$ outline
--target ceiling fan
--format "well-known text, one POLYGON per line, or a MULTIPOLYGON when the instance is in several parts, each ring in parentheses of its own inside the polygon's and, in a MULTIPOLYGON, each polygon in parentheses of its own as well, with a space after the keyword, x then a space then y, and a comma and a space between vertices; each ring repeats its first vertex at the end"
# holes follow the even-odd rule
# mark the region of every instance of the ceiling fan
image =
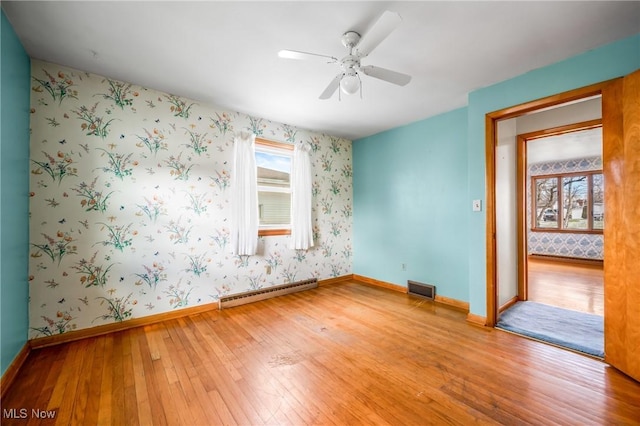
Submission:
POLYGON ((370 54, 372 50, 376 47, 394 30, 400 25, 402 19, 398 13, 385 11, 364 36, 354 31, 348 31, 344 33, 341 40, 343 45, 349 50, 349 54, 340 60, 332 56, 291 50, 280 50, 277 55, 282 58, 308 60, 306 59, 319 60, 328 63, 337 63, 341 69, 340 73, 336 75, 319 97, 321 99, 329 99, 339 87, 345 94, 355 94, 359 90, 362 97, 362 84, 360 76, 362 74, 398 85, 403 86, 410 82, 412 76, 372 65, 361 66, 361 60, 370 54))

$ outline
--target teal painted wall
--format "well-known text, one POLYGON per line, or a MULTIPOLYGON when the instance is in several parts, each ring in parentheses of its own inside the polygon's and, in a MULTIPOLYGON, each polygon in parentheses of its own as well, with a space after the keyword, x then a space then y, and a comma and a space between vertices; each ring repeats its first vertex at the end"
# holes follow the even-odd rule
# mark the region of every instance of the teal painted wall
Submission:
POLYGON ((27 341, 28 329, 28 246, 29 236, 28 221, 29 167, 29 121, 30 99, 30 61, 10 24, 2 11, 0 19, 0 193, 0 333, 1 370, 3 374, 27 341))
POLYGON ((470 302, 470 312, 479 315, 486 315, 485 180, 485 116, 489 112, 622 76, 640 68, 640 34, 633 36, 497 84, 470 93, 467 107, 358 140, 353 142, 354 187, 354 274, 406 286, 406 279, 429 282, 437 285, 438 294, 470 302), (471 204, 474 199, 483 199, 483 212, 472 212, 471 204), (408 266, 406 272, 401 269, 403 262, 408 266))
MULTIPOLYGON (((632 37, 589 51, 585 53, 497 84, 470 93, 468 109, 468 203, 473 199, 485 199, 485 117, 487 113, 548 96, 593 84, 628 74, 640 67, 640 33, 632 37)), ((486 267, 485 212, 475 213, 467 209, 468 221, 468 242, 469 248, 468 273, 470 312, 479 315, 486 316, 486 267)))
POLYGON ((467 242, 467 203, 467 168, 467 109, 463 108, 355 141, 353 145, 354 189, 354 273, 403 286, 409 279, 437 285, 437 294, 466 301, 468 297, 467 242), (406 264, 406 270, 402 270, 402 264, 406 264))

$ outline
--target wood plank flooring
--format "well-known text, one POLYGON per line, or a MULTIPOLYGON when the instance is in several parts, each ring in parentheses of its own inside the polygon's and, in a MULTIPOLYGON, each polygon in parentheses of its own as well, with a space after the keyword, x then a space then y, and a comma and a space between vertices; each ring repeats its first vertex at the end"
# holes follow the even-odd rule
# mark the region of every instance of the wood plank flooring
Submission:
POLYGON ((3 414, 2 424, 163 425, 203 425, 236 424, 246 425, 363 424, 419 425, 428 424, 637 424, 640 419, 640 384, 600 361, 499 331, 468 325, 463 314, 405 294, 350 282, 337 284, 222 311, 214 311, 157 324, 33 351, 2 404, 3 414), (42 421, 32 416, 32 409, 54 411, 56 420, 42 421), (7 413, 23 410, 29 414, 25 419, 8 419, 7 413))
POLYGON ((555 260, 549 260, 530 257, 528 261, 528 274, 529 300, 567 309, 604 316, 604 282, 602 266, 571 263, 555 260))

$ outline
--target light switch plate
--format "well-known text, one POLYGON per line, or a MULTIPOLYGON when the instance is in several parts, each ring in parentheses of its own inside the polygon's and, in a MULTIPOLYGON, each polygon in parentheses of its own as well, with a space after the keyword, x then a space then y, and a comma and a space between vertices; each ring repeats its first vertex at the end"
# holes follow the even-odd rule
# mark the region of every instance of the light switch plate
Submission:
POLYGON ((478 212, 482 210, 481 204, 481 200, 473 200, 473 202, 472 207, 473 211, 477 211, 478 212))

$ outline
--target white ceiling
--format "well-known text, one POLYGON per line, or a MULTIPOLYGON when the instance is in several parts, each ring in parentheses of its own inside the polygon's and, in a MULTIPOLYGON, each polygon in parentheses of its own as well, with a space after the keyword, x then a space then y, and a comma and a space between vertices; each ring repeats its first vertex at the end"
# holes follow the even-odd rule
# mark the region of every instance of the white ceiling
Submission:
POLYGON ((572 160, 602 156, 602 127, 592 129, 545 137, 533 140, 527 142, 527 164, 533 164, 551 161, 561 161, 572 160))
POLYGON ((137 84, 250 115, 351 139, 356 139, 419 120, 466 105, 469 92, 513 77, 634 34, 640 30, 640 2, 591 1, 547 2, 404 2, 382 1, 331 2, 327 1, 191 2, 120 2, 68 1, 24 2, 2 1, 2 7, 28 53, 31 57, 137 84), (289 49, 324 54, 340 58, 347 53, 339 39, 347 29, 366 34, 367 27, 385 10, 399 12, 403 23, 363 61, 363 65, 376 65, 412 75, 413 79, 407 86, 401 87, 363 76, 363 100, 356 96, 319 100, 318 96, 338 72, 337 65, 277 58, 278 50, 289 49))

